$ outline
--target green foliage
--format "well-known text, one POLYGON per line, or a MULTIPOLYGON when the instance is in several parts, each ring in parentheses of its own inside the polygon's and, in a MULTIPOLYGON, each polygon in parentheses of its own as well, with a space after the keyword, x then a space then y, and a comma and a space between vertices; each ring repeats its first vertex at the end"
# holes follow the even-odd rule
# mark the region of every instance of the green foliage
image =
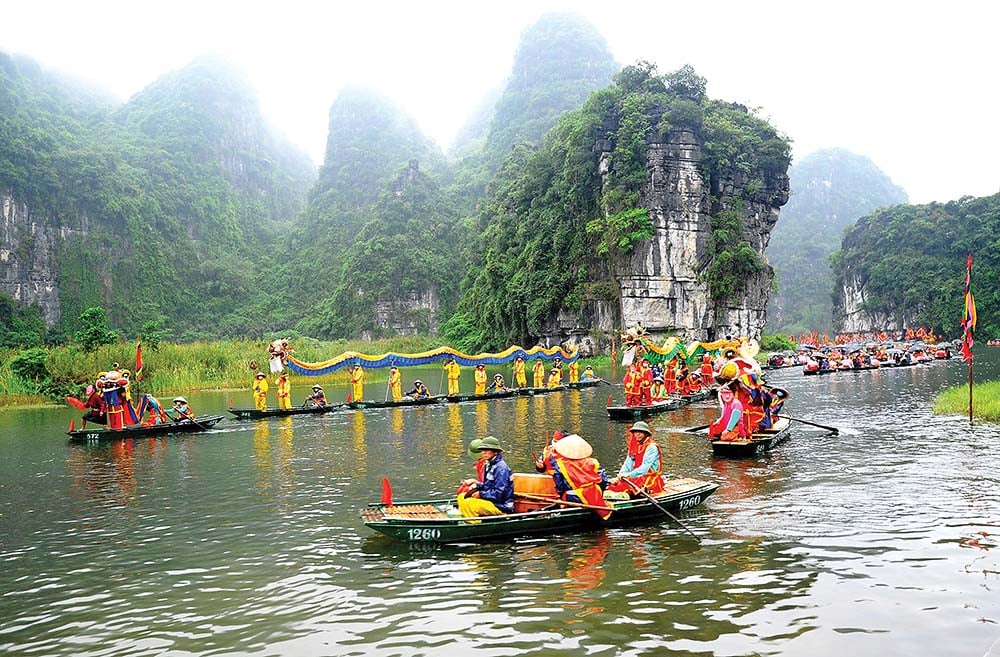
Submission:
MULTIPOLYGON (((972 393, 974 401, 972 409, 973 417, 993 423, 1000 423, 1000 382, 996 381, 974 383, 972 393)), ((932 412, 936 414, 969 416, 969 389, 967 384, 948 388, 938 394, 935 398, 932 405, 932 412)))
POLYGON ((861 219, 845 233, 841 249, 832 260, 837 294, 834 313, 842 312, 844 301, 838 296, 847 284, 863 286, 866 300, 865 310, 877 316, 906 320, 907 326, 921 325, 934 329, 935 334, 953 338, 959 336, 963 308, 966 256, 970 251, 974 257, 972 288, 978 311, 977 340, 1000 336, 1000 239, 1000 199, 999 195, 979 198, 966 197, 946 204, 902 205, 880 210, 861 219))
POLYGON ((711 241, 712 261, 705 273, 705 279, 712 297, 717 300, 731 299, 743 291, 749 278, 762 271, 767 266, 745 238, 743 220, 743 205, 738 203, 720 212, 711 219, 712 234, 711 241))
POLYGON ((619 259, 630 254, 638 243, 648 240, 654 235, 654 228, 647 209, 643 208, 635 208, 620 212, 605 218, 594 219, 587 223, 586 228, 587 234, 598 240, 597 245, 597 251, 598 255, 614 257, 619 259))
POLYGON ((839 249, 844 230, 859 218, 879 208, 906 202, 906 194, 867 158, 841 149, 826 149, 810 154, 792 167, 789 174, 791 194, 788 204, 782 208, 780 218, 772 234, 767 255, 776 272, 779 292, 770 298, 768 308, 768 330, 783 333, 817 330, 823 332, 832 331, 832 296, 834 280, 828 257, 839 249))
POLYGON ((762 335, 760 341, 760 351, 765 353, 772 352, 776 352, 788 350, 793 350, 797 348, 797 344, 784 334, 762 335))
POLYGON ((35 347, 44 344, 46 333, 45 324, 38 306, 24 306, 20 304, 9 294, 0 292, 0 348, 20 347, 24 348, 35 347))
POLYGON ((92 351, 99 346, 113 344, 119 340, 117 334, 110 330, 106 314, 103 308, 93 307, 84 311, 79 317, 77 321, 79 328, 74 334, 74 341, 81 345, 86 351, 92 351))
POLYGON ((32 348, 23 351, 12 359, 10 363, 11 372, 16 376, 29 381, 39 382, 47 378, 48 372, 45 363, 47 352, 45 348, 32 348))

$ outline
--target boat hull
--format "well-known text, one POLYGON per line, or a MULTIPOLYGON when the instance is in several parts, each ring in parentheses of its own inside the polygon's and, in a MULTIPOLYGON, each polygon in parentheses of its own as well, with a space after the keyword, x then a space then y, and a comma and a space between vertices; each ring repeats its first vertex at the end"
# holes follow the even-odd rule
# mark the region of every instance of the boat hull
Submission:
POLYGON ((711 389, 706 389, 691 395, 674 397, 668 400, 648 406, 610 406, 606 407, 610 419, 620 421, 632 421, 664 412, 675 410, 691 403, 708 399, 712 393, 711 389))
POLYGON ((745 458, 759 456, 770 451, 779 444, 789 439, 791 434, 790 424, 787 420, 783 420, 781 425, 777 425, 774 431, 764 431, 755 433, 750 440, 727 441, 717 440, 712 441, 713 456, 725 458, 745 458))
MULTIPOLYGON (((667 520, 668 516, 662 510, 645 498, 638 498, 633 500, 608 502, 615 508, 608 520, 601 520, 592 510, 566 507, 480 518, 449 517, 444 510, 454 508, 455 499, 406 502, 394 507, 380 504, 373 504, 361 511, 362 522, 370 528, 400 541, 422 543, 458 543, 505 540, 520 536, 621 526, 652 519, 667 520), (406 509, 415 509, 411 515, 406 509)), ((696 507, 717 490, 719 484, 693 479, 666 480, 666 492, 655 497, 657 504, 674 514, 696 507)))
POLYGON ((317 414, 322 414, 346 407, 348 403, 341 403, 318 407, 294 407, 289 409, 271 408, 262 411, 255 408, 230 408, 229 412, 239 419, 264 419, 274 417, 281 417, 294 415, 317 414))
POLYGON ((197 417, 195 421, 185 420, 149 426, 135 425, 118 430, 114 429, 80 429, 67 432, 71 442, 80 443, 92 443, 133 438, 140 438, 179 433, 202 432, 213 427, 224 418, 220 416, 197 417))

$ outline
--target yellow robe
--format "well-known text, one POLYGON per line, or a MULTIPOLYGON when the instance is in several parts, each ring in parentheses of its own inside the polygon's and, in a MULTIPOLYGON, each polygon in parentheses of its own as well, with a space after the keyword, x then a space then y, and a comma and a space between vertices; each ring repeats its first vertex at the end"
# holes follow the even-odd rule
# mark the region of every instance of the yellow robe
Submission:
POLYGON ((488 380, 488 376, 485 367, 481 369, 477 368, 474 373, 475 389, 475 394, 480 395, 485 393, 488 380))
POLYGON ((364 370, 359 366, 352 370, 351 378, 352 388, 352 400, 357 401, 363 400, 364 370))
POLYGON ((444 365, 444 369, 447 371, 448 385, 448 395, 459 395, 459 387, 460 369, 457 363, 453 362, 449 362, 444 365))
POLYGON ((516 386, 520 388, 526 387, 527 383, 526 384, 525 364, 523 360, 515 361, 513 368, 514 381, 516 386))
POLYGON ((533 387, 538 388, 545 387, 545 369, 544 364, 540 361, 537 360, 533 368, 533 387))
POLYGON ((398 369, 390 370, 388 383, 391 393, 393 401, 400 401, 402 398, 401 383, 401 375, 398 369))
POLYGON ((547 387, 552 389, 561 385, 561 370, 555 369, 550 374, 548 378, 547 387))
POLYGON ((568 365, 569 371, 569 383, 575 383, 579 382, 579 365, 577 361, 573 361, 568 365))
POLYGON ((266 378, 255 378, 253 386, 254 399, 256 409, 262 411, 267 409, 267 393, 269 387, 266 378))
POLYGON ((278 407, 281 409, 291 409, 291 387, 290 380, 286 377, 284 380, 279 377, 276 381, 277 391, 278 407))

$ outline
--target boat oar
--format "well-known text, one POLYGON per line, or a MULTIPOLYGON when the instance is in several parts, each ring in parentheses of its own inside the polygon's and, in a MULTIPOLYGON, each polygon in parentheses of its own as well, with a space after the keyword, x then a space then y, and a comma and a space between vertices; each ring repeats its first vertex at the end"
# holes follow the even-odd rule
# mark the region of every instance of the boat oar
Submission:
POLYGON ((516 493, 516 497, 524 498, 529 500, 547 502, 560 505, 604 511, 612 511, 615 509, 610 506, 600 506, 573 502, 549 496, 543 496, 524 493, 516 493))
POLYGON ((684 429, 684 433, 699 433, 709 428, 712 425, 702 425, 700 426, 692 427, 684 429))
POLYGON ((835 436, 839 435, 839 429, 835 427, 823 425, 785 415, 777 415, 777 417, 798 422, 826 430, 830 432, 830 435, 835 436))
POLYGON ((655 506, 680 526, 700 543, 701 539, 674 515, 661 505, 648 493, 629 479, 622 476, 619 481, 624 481, 629 487, 649 500, 655 506))
POLYGON ((196 426, 203 430, 207 431, 207 427, 201 424, 192 416, 188 414, 182 413, 178 411, 179 418, 174 421, 179 422, 182 420, 187 419, 196 426))

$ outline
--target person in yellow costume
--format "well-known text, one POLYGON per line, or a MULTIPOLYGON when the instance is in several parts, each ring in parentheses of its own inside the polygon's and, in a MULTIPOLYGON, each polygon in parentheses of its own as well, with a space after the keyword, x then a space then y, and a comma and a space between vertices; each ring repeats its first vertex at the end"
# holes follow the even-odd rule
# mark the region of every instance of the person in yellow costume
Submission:
POLYGON ((398 368, 392 365, 389 372, 388 384, 393 401, 400 401, 402 398, 401 383, 401 375, 398 368))
POLYGON ((445 363, 444 368, 447 372, 448 384, 448 395, 459 395, 459 387, 460 369, 454 357, 452 357, 445 363))
POLYGON ((352 401, 363 401, 364 372, 360 364, 355 364, 351 371, 352 397, 352 401))
POLYGON ((266 375, 262 372, 257 372, 253 386, 253 392, 256 410, 265 411, 267 407, 267 400, 268 384, 266 380, 266 375))
POLYGON ((569 383, 575 383, 579 382, 579 366, 578 361, 574 360, 575 361, 570 362, 568 368, 569 383))
POLYGON ((281 373, 276 380, 278 405, 279 409, 291 409, 291 385, 286 373, 281 373))
POLYGON ((540 357, 537 357, 533 367, 533 387, 538 388, 545 387, 545 367, 540 357))
POLYGON ((525 366, 524 360, 522 356, 518 356, 514 362, 513 371, 513 377, 516 388, 525 388, 527 385, 526 381, 525 366))
POLYGON ((562 372, 560 368, 554 366, 551 370, 547 382, 547 388, 555 388, 561 386, 562 372))
POLYGON ((477 395, 485 394, 488 377, 484 364, 478 364, 474 372, 474 376, 475 388, 474 393, 477 395))

